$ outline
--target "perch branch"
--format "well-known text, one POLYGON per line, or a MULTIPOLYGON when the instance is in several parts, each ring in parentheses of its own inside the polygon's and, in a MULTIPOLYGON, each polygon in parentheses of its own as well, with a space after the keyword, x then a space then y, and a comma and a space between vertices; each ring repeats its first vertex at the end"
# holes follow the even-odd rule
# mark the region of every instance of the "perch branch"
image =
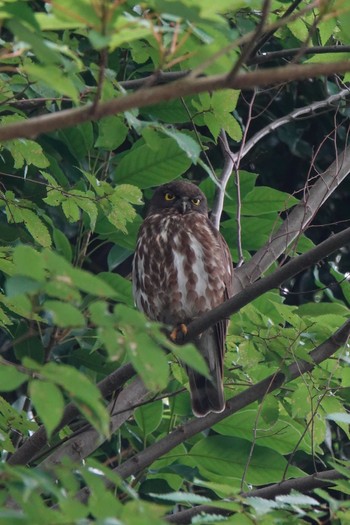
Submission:
MULTIPOLYGON (((219 306, 208 312, 201 317, 191 322, 188 326, 188 334, 185 340, 190 340, 201 333, 210 326, 229 316, 267 291, 278 287, 285 281, 311 265, 314 264, 342 246, 350 242, 350 227, 345 230, 337 234, 311 249, 308 253, 296 257, 270 275, 251 285, 241 292, 219 306)), ((76 450, 79 450, 79 457, 85 457, 85 452, 91 453, 92 441, 92 436, 94 436, 96 447, 100 444, 95 434, 91 434, 92 430, 88 429, 86 432, 86 445, 84 441, 84 432, 70 440, 68 444, 65 444, 53 453, 55 458, 62 456, 61 449, 71 452, 72 456, 76 457, 76 450)), ((132 405, 139 402, 147 393, 146 389, 138 391, 136 399, 134 395, 133 384, 127 388, 128 394, 122 404, 119 397, 116 408, 119 414, 123 411, 131 409, 132 405), (135 401, 130 405, 128 396, 135 401)), ((229 415, 231 412, 227 410, 221 414, 211 414, 206 418, 200 419, 200 425, 204 425, 198 432, 211 426, 216 422, 221 420, 222 414, 229 415), (212 417, 219 417, 219 419, 212 421, 212 417)), ((113 429, 118 428, 118 419, 117 423, 112 423, 113 429)), ((48 458, 47 463, 53 462, 52 455, 48 458)), ((119 395, 120 399, 126 390, 119 395)))
POLYGON ((175 447, 186 440, 214 425, 220 421, 233 414, 275 390, 283 384, 293 380, 305 373, 311 371, 314 367, 330 357, 345 343, 349 336, 350 332, 350 320, 347 320, 332 336, 316 348, 310 353, 310 357, 314 363, 307 363, 303 361, 297 361, 288 366, 285 373, 279 372, 272 375, 245 390, 227 401, 225 410, 221 413, 217 414, 212 413, 203 418, 196 418, 191 420, 174 430, 166 436, 126 461, 113 470, 124 479, 134 475, 150 465, 157 459, 167 453, 175 447))

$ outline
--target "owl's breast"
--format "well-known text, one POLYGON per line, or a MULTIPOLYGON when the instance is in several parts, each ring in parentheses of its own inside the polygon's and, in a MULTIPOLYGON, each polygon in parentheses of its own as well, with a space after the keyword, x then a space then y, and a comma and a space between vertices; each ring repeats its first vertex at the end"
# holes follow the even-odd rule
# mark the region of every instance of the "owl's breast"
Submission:
POLYGON ((143 310, 150 318, 169 324, 186 322, 218 305, 224 300, 225 288, 224 273, 226 269, 222 266, 222 256, 217 237, 210 226, 206 217, 197 213, 174 216, 155 214, 145 220, 140 232, 133 267, 133 284, 135 301, 139 309, 143 310))

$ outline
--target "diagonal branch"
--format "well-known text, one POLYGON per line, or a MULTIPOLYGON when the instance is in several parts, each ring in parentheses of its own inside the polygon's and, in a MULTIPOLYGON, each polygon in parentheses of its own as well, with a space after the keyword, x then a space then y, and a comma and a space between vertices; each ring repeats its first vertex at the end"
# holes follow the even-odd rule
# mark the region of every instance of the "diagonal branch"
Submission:
POLYGON ((226 187, 234 167, 237 167, 241 159, 248 154, 251 149, 261 140, 266 136, 277 129, 281 126, 297 120, 302 117, 314 115, 321 110, 325 109, 330 110, 335 107, 341 100, 350 98, 350 88, 345 88, 338 93, 327 98, 297 109, 286 115, 270 123, 260 130, 245 143, 243 142, 238 152, 232 152, 229 146, 226 133, 222 130, 220 134, 220 144, 224 159, 224 165, 220 177, 219 187, 216 192, 213 206, 211 212, 211 219, 217 229, 219 229, 221 213, 223 209, 224 199, 226 187))
POLYGON ((338 154, 337 158, 325 172, 319 175, 318 179, 307 194, 305 194, 303 199, 292 211, 279 229, 270 239, 267 245, 258 250, 250 260, 242 268, 238 269, 234 276, 236 289, 241 289, 261 276, 281 254, 285 252, 292 242, 305 231, 310 224, 318 210, 350 172, 350 145, 342 153, 338 154))
POLYGON ((61 129, 122 112, 135 108, 145 107, 153 104, 203 92, 229 88, 234 89, 251 89, 258 86, 267 86, 297 80, 302 80, 324 75, 340 74, 350 71, 350 61, 332 63, 308 64, 294 64, 284 67, 269 68, 238 75, 231 82, 225 74, 194 78, 186 77, 166 85, 156 86, 142 89, 134 93, 126 95, 104 102, 99 103, 92 113, 92 104, 77 108, 63 110, 55 113, 43 115, 19 122, 0 127, 0 141, 4 141, 19 138, 34 138, 41 134, 61 129))
MULTIPOLYGON (((325 109, 330 110, 337 107, 341 100, 344 99, 350 98, 350 90, 348 87, 335 94, 330 96, 323 100, 315 102, 306 106, 299 108, 284 116, 271 122, 263 128, 257 132, 254 136, 249 139, 243 147, 240 156, 242 158, 247 155, 252 148, 263 138, 283 125, 293 122, 302 117, 313 116, 318 112, 325 109)), ((239 152, 231 154, 234 163, 238 157, 239 152)))
POLYGON ((334 235, 313 248, 307 252, 294 258, 271 274, 250 285, 217 307, 191 322, 187 327, 188 331, 184 341, 187 342, 200 334, 209 327, 237 312, 241 308, 268 291, 277 288, 286 281, 300 272, 315 264, 343 246, 350 243, 350 227, 345 230, 334 235))
MULTIPOLYGON (((270 499, 280 495, 289 494, 291 490, 295 490, 304 494, 316 488, 326 487, 332 485, 335 481, 344 477, 344 475, 333 469, 300 478, 291 479, 286 481, 262 488, 243 493, 239 496, 248 498, 256 497, 270 499)), ((186 525, 192 522, 192 518, 202 513, 229 516, 234 512, 219 507, 215 507, 215 501, 212 505, 200 505, 175 513, 164 518, 170 523, 181 525, 186 525)))
MULTIPOLYGON (((278 59, 285 59, 294 57, 299 56, 300 52, 300 47, 294 48, 279 50, 277 51, 265 52, 260 55, 257 55, 247 61, 249 65, 266 63, 267 62, 278 59)), ((303 49, 302 54, 305 55, 329 54, 338 53, 350 53, 350 45, 330 45, 328 46, 316 46, 303 49)))
POLYGON ((225 410, 219 414, 212 413, 203 418, 193 419, 171 432, 171 433, 137 454, 113 470, 117 473, 124 479, 137 473, 152 464, 155 460, 168 452, 181 443, 238 411, 256 401, 261 399, 284 384, 293 380, 305 373, 311 371, 314 367, 327 359, 335 353, 348 339, 350 332, 350 320, 348 320, 328 339, 310 353, 310 357, 314 363, 307 363, 303 361, 297 361, 289 366, 285 373, 279 372, 270 376, 235 396, 231 398, 227 401, 225 410))
POLYGON ((251 56, 255 54, 254 50, 256 41, 259 41, 263 31, 267 18, 269 14, 271 2, 270 0, 264 0, 263 3, 260 20, 256 27, 256 28, 249 41, 243 48, 241 55, 235 64, 232 69, 228 74, 228 80, 231 81, 234 79, 242 65, 248 61, 251 56))
MULTIPOLYGON (((328 339, 310 353, 312 363, 299 360, 287 367, 284 373, 278 372, 270 376, 228 400, 224 411, 219 414, 212 413, 203 418, 195 418, 174 430, 169 434, 129 459, 113 470, 123 479, 135 475, 180 444, 254 402, 259 400, 283 385, 312 370, 316 366, 332 356, 347 340, 350 334, 350 320, 348 320, 328 339)), ((85 503, 89 496, 89 491, 86 486, 77 493, 77 499, 85 503)), ((112 488, 114 483, 105 479, 106 488, 112 488)))
MULTIPOLYGON (((67 458, 71 461, 75 462, 79 462, 94 452, 105 440, 96 429, 89 427, 74 436, 48 456, 45 460, 40 463, 40 467, 47 470, 59 463, 63 457, 67 458)), ((108 408, 111 414, 110 423, 110 434, 115 433, 133 413, 134 406, 140 402, 150 397, 150 393, 144 385, 141 379, 138 377, 120 393, 116 401, 112 400, 109 404, 108 408)))
MULTIPOLYGON (((243 291, 216 308, 191 322, 188 326, 188 335, 185 340, 191 339, 200 334, 203 330, 234 313, 247 304, 264 293, 279 286, 285 281, 311 265, 315 263, 346 244, 350 242, 350 227, 328 239, 308 252, 293 259, 270 275, 249 286, 243 291)), ((131 409, 130 407, 146 395, 148 391, 140 389, 135 398, 133 385, 130 385, 125 395, 123 403, 118 401, 117 408, 118 412, 131 409), (132 398, 133 402, 129 402, 132 398)), ((88 429, 86 448, 84 444, 84 435, 81 434, 79 438, 79 447, 73 440, 72 447, 77 447, 79 451, 79 457, 85 457, 84 450, 91 452, 92 435, 88 429)), ((28 440, 29 444, 24 451, 19 450, 11 459, 13 464, 21 462, 29 462, 30 455, 33 451, 30 440, 28 440)), ((221 419, 212 421, 210 416, 219 417, 223 414, 230 415, 226 411, 221 414, 211 415, 200 420, 204 425, 198 432, 210 426, 221 419)), ((55 457, 62 457, 60 450, 55 457)), ((95 441, 96 447, 100 445, 99 441, 95 441)), ((42 433, 45 431, 41 431, 39 436, 42 440, 42 433)), ((117 428, 117 423, 112 424, 117 428)), ((52 461, 48 458, 48 462, 52 461)))
MULTIPOLYGON (((42 425, 38 430, 27 439, 19 449, 10 456, 7 462, 12 465, 24 465, 28 463, 36 456, 40 453, 47 443, 47 434, 44 426, 42 425)), ((126 381, 128 381, 135 373, 135 372, 131 364, 126 364, 110 374, 98 383, 98 387, 101 393, 104 398, 108 397, 117 390, 122 388, 126 381)), ((70 423, 74 419, 80 415, 78 408, 72 403, 69 403, 66 407, 61 422, 54 431, 57 432, 70 423)))

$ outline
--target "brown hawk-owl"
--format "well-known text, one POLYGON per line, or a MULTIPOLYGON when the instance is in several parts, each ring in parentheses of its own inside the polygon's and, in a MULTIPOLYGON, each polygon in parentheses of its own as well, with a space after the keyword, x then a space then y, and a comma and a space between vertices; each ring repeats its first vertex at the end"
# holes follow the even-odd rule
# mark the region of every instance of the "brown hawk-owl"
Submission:
MULTIPOLYGON (((224 239, 209 220, 206 197, 198 187, 191 183, 183 181, 176 181, 160 186, 155 192, 151 200, 147 215, 140 229, 133 264, 133 292, 137 307, 153 320, 174 326, 185 324, 222 303, 232 295, 232 262, 228 247, 224 239)), ((194 343, 206 361, 210 374, 210 380, 189 368, 188 372, 193 413, 197 416, 204 416, 210 412, 222 412, 225 406, 223 387, 223 363, 226 333, 228 321, 222 320, 195 339, 194 343)))

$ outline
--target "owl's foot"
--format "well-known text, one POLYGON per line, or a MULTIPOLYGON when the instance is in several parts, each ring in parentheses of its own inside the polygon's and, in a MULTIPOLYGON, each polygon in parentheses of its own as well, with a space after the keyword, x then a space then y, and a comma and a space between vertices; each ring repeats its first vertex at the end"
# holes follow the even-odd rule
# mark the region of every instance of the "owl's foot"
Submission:
POLYGON ((181 343, 188 332, 187 326, 182 323, 173 329, 169 336, 172 341, 176 343, 181 343))

